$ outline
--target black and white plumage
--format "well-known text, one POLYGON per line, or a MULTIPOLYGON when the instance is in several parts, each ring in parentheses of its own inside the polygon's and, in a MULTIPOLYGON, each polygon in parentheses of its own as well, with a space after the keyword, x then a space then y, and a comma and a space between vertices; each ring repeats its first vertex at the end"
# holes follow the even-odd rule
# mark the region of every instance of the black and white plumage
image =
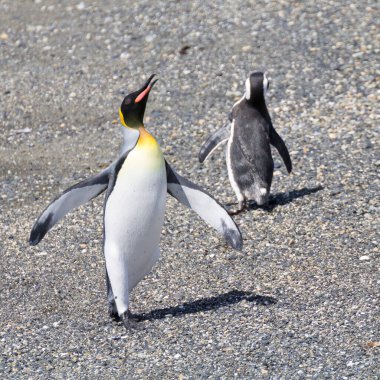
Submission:
POLYGON ((286 146, 284 142, 274 129, 266 106, 265 94, 269 87, 269 82, 265 74, 261 72, 255 72, 248 77, 245 84, 246 89, 244 95, 233 107, 229 117, 231 123, 215 132, 204 142, 199 153, 199 161, 202 162, 209 157, 216 148, 223 143, 228 142, 226 158, 229 179, 232 187, 238 199, 238 209, 232 213, 238 212, 244 209, 246 201, 253 199, 259 205, 267 204, 273 175, 273 162, 270 145, 274 146, 280 154, 290 174, 292 167, 292 163, 286 146))
POLYGON ((177 174, 165 160, 159 145, 153 136, 144 128, 143 117, 149 92, 154 83, 150 83, 152 76, 143 87, 125 98, 119 111, 121 121, 124 127, 124 142, 119 157, 102 172, 67 189, 44 210, 35 223, 30 234, 30 245, 37 245, 48 231, 71 210, 99 195, 106 190, 106 196, 104 206, 104 254, 105 254, 109 309, 110 315, 115 318, 121 317, 126 327, 130 325, 129 293, 152 268, 159 258, 159 243, 164 217, 167 191, 181 203, 197 212, 203 219, 223 236, 229 245, 238 250, 242 249, 242 239, 240 231, 225 209, 209 194, 197 185, 177 174))

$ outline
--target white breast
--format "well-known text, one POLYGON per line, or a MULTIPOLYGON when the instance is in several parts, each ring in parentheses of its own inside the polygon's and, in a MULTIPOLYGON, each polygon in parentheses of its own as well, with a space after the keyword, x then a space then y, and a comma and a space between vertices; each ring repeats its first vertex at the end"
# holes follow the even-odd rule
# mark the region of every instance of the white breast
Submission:
POLYGON ((164 218, 167 188, 166 171, 163 157, 161 152, 151 146, 137 146, 130 152, 120 170, 113 190, 108 199, 105 208, 104 222, 105 228, 105 241, 104 249, 107 269, 119 314, 127 310, 129 301, 128 294, 131 289, 148 273, 159 258, 159 250, 158 246, 164 218))
POLYGON ((234 172, 233 172, 231 160, 231 149, 233 141, 235 134, 235 123, 233 120, 231 127, 231 134, 228 142, 226 155, 226 159, 228 174, 229 180, 232 187, 237 197, 239 202, 245 201, 244 200, 244 196, 240 190, 240 189, 236 181, 234 172))

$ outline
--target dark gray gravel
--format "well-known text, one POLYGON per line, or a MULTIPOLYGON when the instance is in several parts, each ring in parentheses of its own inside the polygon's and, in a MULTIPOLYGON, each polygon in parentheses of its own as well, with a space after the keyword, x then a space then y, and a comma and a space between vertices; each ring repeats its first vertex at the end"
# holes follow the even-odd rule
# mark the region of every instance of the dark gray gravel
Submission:
POLYGON ((109 379, 114 378, 137 379, 380 379, 379 172, 379 14, 376 1, 173 1, 115 1, 1 0, 0 7, 0 119, 1 240, 0 377, 10 379, 109 379), (110 321, 107 315, 102 248, 102 199, 98 199, 69 215, 36 247, 28 247, 27 236, 39 212, 63 189, 97 171, 113 159, 121 142, 120 127, 113 123, 124 92, 136 89, 151 73, 158 73, 160 81, 151 94, 145 125, 160 140, 166 157, 181 173, 203 185, 225 204, 236 201, 229 185, 222 149, 202 167, 196 158, 202 140, 225 121, 228 110, 243 90, 248 72, 265 68, 271 80, 268 103, 275 127, 285 139, 293 159, 294 173, 289 177, 277 153, 270 212, 255 208, 235 218, 244 235, 244 252, 234 252, 194 214, 170 199, 162 241, 162 258, 155 270, 133 291, 132 310, 146 317, 141 330, 127 333, 122 325, 110 321))

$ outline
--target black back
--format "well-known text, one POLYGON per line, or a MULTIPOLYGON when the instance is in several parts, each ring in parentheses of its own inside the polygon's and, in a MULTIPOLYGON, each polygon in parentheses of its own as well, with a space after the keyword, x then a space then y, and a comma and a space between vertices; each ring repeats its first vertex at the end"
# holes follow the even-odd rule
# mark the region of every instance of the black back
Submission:
POLYGON ((246 100, 242 100, 233 110, 234 134, 230 152, 232 168, 236 174, 235 179, 240 189, 249 193, 251 198, 255 198, 254 194, 258 188, 270 188, 273 174, 273 161, 271 153, 269 135, 270 121, 269 116, 264 103, 262 103, 263 107, 259 107, 249 104, 246 100))
POLYGON ((250 82, 250 99, 245 101, 249 103, 249 104, 257 106, 258 108, 262 108, 266 110, 265 100, 264 95, 264 73, 260 72, 255 72, 251 74, 249 78, 250 82))

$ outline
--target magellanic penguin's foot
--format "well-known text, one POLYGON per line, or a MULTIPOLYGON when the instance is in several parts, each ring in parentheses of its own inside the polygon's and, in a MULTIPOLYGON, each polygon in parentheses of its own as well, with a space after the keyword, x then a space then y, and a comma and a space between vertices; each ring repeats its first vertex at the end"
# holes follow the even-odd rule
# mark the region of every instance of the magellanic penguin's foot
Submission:
POLYGON ((247 209, 251 210, 255 210, 260 209, 269 212, 273 209, 272 208, 268 201, 265 202, 261 204, 257 203, 255 200, 251 200, 247 202, 247 209))
POLYGON ((264 211, 269 212, 273 210, 271 208, 268 201, 267 203, 266 203, 261 206, 260 206, 264 211))
POLYGON ((143 326, 140 324, 139 323, 140 319, 132 314, 128 309, 126 312, 125 312, 121 315, 121 319, 124 325, 127 330, 132 330, 141 329, 143 326))
POLYGON ((115 301, 113 300, 110 302, 109 303, 108 312, 110 317, 114 320, 118 322, 121 321, 121 318, 118 313, 115 301))
POLYGON ((228 212, 229 215, 236 215, 244 211, 246 207, 245 201, 239 201, 238 203, 238 207, 235 209, 229 209, 228 212))

